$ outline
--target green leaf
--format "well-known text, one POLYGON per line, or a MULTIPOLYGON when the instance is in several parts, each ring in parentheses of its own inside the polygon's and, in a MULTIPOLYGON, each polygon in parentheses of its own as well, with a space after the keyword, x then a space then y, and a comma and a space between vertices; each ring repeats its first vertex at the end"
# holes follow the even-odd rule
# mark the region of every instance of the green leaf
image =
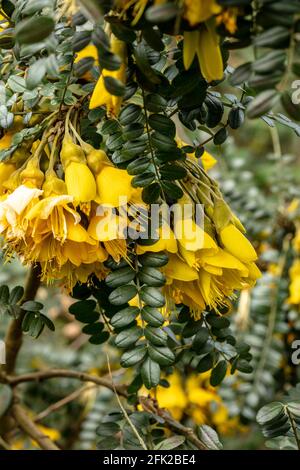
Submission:
POLYGON ((155 178, 155 174, 153 172, 149 172, 149 171, 136 176, 132 179, 131 184, 134 188, 143 187, 147 186, 152 183, 155 178))
POLYGON ((103 12, 104 14, 102 3, 104 2, 100 2, 97 0, 78 0, 79 3, 82 9, 83 14, 93 23, 100 23, 103 19, 103 12))
POLYGON ((53 32, 55 26, 55 22, 52 17, 48 16, 33 16, 22 21, 18 23, 15 30, 16 36, 17 41, 21 44, 30 44, 43 41, 45 39, 53 32))
POLYGON ((104 82, 106 90, 112 95, 120 97, 124 96, 125 90, 125 85, 119 80, 113 77, 109 76, 104 76, 104 82))
POLYGON ((167 195, 170 198, 176 200, 180 199, 183 195, 183 192, 181 188, 175 183, 168 181, 162 181, 161 183, 164 191, 167 195))
POLYGON ((151 204, 156 202, 160 196, 161 189, 159 183, 155 182, 143 188, 142 193, 142 197, 143 201, 147 204, 151 204))
POLYGON ((261 408, 258 412, 256 416, 256 419, 258 423, 262 426, 268 424, 268 425, 275 422, 283 415, 284 411, 284 407, 282 403, 280 402, 273 402, 271 403, 266 405, 261 408))
POLYGON ((175 18, 177 15, 179 11, 177 5, 171 2, 160 4, 152 6, 146 10, 146 17, 147 21, 154 23, 160 23, 169 21, 175 18))
POLYGON ((137 364, 138 363, 143 359, 146 354, 147 351, 144 345, 140 345, 135 348, 129 351, 126 351, 121 357, 120 363, 122 367, 127 368, 137 364))
POLYGON ((85 30, 81 31, 76 31, 73 36, 72 44, 74 52, 78 52, 85 48, 90 42, 91 40, 91 31, 85 30))
POLYGON ((7 84, 8 86, 13 92, 22 93, 25 91, 26 91, 26 83, 24 78, 20 76, 15 75, 11 75, 7 81, 7 84))
POLYGON ((45 8, 53 8, 54 4, 54 0, 29 0, 25 6, 22 10, 22 14, 25 15, 31 15, 35 13, 40 11, 45 8))
POLYGON ((40 318, 44 324, 50 331, 55 331, 55 326, 53 322, 46 316, 44 314, 40 314, 40 318))
POLYGON ((74 315, 84 312, 88 313, 96 308, 96 304, 97 305, 95 300, 90 299, 88 300, 82 300, 78 302, 73 303, 69 308, 69 312, 74 315))
POLYGON ((201 327, 198 331, 193 341, 192 346, 193 348, 196 352, 201 351, 201 350, 206 343, 209 337, 209 333, 206 327, 201 327))
POLYGON ((117 347, 122 348, 127 348, 135 343, 142 336, 143 332, 143 330, 139 327, 134 326, 134 327, 124 330, 117 335, 115 339, 115 343, 117 347))
POLYGON ((125 126, 137 121, 139 118, 141 114, 141 107, 135 104, 129 104, 122 109, 119 115, 119 121, 121 125, 125 126))
POLYGON ((93 323, 85 325, 82 330, 82 332, 88 335, 93 335, 101 333, 104 327, 104 324, 99 322, 95 323, 93 323))
POLYGON ((106 277, 105 281, 107 285, 111 288, 115 288, 129 283, 134 279, 136 274, 134 270, 131 267, 127 266, 129 267, 122 268, 112 272, 106 277))
POLYGON ((168 366, 174 363, 175 359, 175 357, 173 353, 169 348, 165 347, 149 346, 149 354, 151 359, 156 362, 161 366, 168 366))
POLYGON ((211 353, 210 353, 201 358, 196 368, 197 372, 201 373, 209 370, 212 369, 214 362, 214 355, 211 353))
POLYGON ((147 357, 145 361, 143 363, 141 370, 141 374, 143 382, 147 389, 149 390, 154 387, 155 387, 159 384, 160 378, 160 367, 158 363, 154 361, 149 357, 147 357))
POLYGON ((157 131, 154 131, 151 136, 151 141, 154 146, 159 150, 165 152, 170 152, 177 149, 176 142, 175 144, 174 138, 165 135, 157 131))
POLYGON ((141 312, 142 319, 150 325, 150 326, 157 327, 161 326, 164 322, 165 320, 162 314, 155 308, 147 306, 144 306, 141 312))
POLYGON ((165 299, 163 295, 160 291, 153 287, 152 287, 145 286, 141 288, 139 295, 140 295, 140 299, 147 305, 151 307, 157 307, 155 308, 163 307, 165 304, 165 299))
POLYGON ((247 107, 247 114, 248 118, 253 119, 261 116, 265 114, 272 109, 272 108, 278 100, 280 96, 276 90, 265 90, 254 98, 247 107))
POLYGON ((171 181, 185 178, 186 174, 187 173, 185 168, 175 164, 167 164, 161 167, 160 166, 160 170, 161 178, 165 180, 171 180, 171 181))
POLYGON ((213 141, 215 145, 222 145, 226 140, 228 136, 228 132, 226 128, 224 127, 223 126, 215 135, 213 141))
POLYGON ((42 308, 43 310, 43 304, 39 302, 33 301, 26 301, 26 302, 22 304, 22 309, 26 311, 37 312, 39 312, 42 308))
POLYGON ((153 93, 149 93, 145 98, 145 105, 148 110, 152 112, 158 113, 165 110, 166 108, 168 103, 167 103, 166 99, 158 94, 153 93))
MULTIPOLYGON (((18 303, 22 298, 24 294, 24 288, 20 286, 16 286, 11 290, 9 298, 9 304, 14 305, 18 303)), ((0 288, 0 302, 1 300, 1 289, 2 285, 0 288)))
POLYGON ((127 285, 129 286, 123 286, 119 287, 112 292, 109 296, 109 302, 113 305, 121 305, 126 304, 126 303, 137 295, 137 291, 136 286, 132 285, 127 285))
POLYGON ((102 344, 108 340, 110 336, 109 332, 105 331, 98 334, 96 334, 90 337, 89 340, 90 343, 93 344, 97 345, 102 344))
POLYGON ((151 128, 161 133, 171 137, 174 138, 176 134, 176 128, 174 122, 169 118, 161 114, 153 114, 149 116, 149 124, 151 128))
POLYGON ((84 300, 77 302, 73 304, 69 307, 69 312, 74 315, 77 320, 83 323, 93 323, 99 319, 99 313, 94 310, 96 307, 96 303, 95 301, 90 299, 91 300, 84 300))
POLYGON ((210 380, 210 384, 214 387, 215 387, 221 383, 225 376, 227 371, 227 361, 223 360, 219 362, 218 363, 213 369, 211 373, 210 380))
POLYGON ((164 450, 166 451, 178 448, 179 447, 185 442, 185 436, 175 435, 169 438, 168 438, 157 444, 156 444, 155 448, 156 452, 158 450, 164 450))
POLYGON ((145 336, 148 341, 157 346, 165 346, 167 342, 168 338, 168 337, 165 331, 159 328, 151 327, 152 326, 147 326, 144 330, 145 336))
POLYGON ((128 325, 133 322, 139 313, 140 311, 138 307, 136 307, 130 306, 117 312, 110 320, 111 324, 114 328, 122 328, 128 325))
MULTIPOLYGON (((97 442, 96 446, 98 450, 113 450, 117 448, 120 444, 119 439, 110 436, 103 439, 98 442, 97 442)), ((84 0, 79 0, 82 1, 84 0)))
POLYGON ((4 285, 0 286, 0 303, 4 305, 7 305, 9 302, 9 289, 7 285, 4 285))
POLYGON ((165 266, 168 262, 168 256, 164 252, 150 253, 150 252, 142 255, 138 257, 139 262, 144 266, 155 267, 160 267, 165 266))
POLYGON ((204 424, 204 425, 198 427, 198 433, 199 437, 204 444, 211 450, 219 450, 223 447, 221 443, 215 430, 209 426, 204 424))
POLYGON ((30 66, 27 73, 26 81, 26 85, 29 90, 33 90, 36 86, 40 84, 46 73, 46 67, 45 60, 43 59, 39 59, 30 66))
POLYGON ((230 321, 226 317, 218 315, 211 314, 207 314, 205 318, 210 325, 215 328, 219 329, 226 328, 230 326, 230 321))
POLYGON ((99 436, 109 437, 114 435, 120 431, 120 427, 118 423, 114 422, 103 422, 105 423, 101 423, 96 429, 96 434, 99 436))
POLYGON ((139 42, 135 48, 134 46, 134 55, 136 62, 137 66, 141 72, 151 83, 156 84, 160 84, 161 80, 161 79, 155 70, 150 66, 147 55, 146 48, 144 44, 140 42, 140 44, 139 42))
POLYGON ((129 164, 126 169, 129 175, 137 175, 143 173, 147 171, 149 167, 151 162, 150 161, 147 157, 143 157, 135 160, 130 163, 129 164))
POLYGON ((164 274, 160 271, 152 267, 143 266, 139 271, 138 276, 138 277, 141 283, 147 284, 149 286, 156 287, 160 287, 164 285, 166 281, 164 274))

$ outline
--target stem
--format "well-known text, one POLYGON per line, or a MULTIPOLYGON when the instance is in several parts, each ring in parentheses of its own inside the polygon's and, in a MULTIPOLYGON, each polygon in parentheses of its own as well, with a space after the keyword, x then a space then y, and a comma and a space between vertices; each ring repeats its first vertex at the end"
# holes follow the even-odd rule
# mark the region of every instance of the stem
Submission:
MULTIPOLYGON (((17 319, 12 320, 7 333, 5 341, 6 347, 6 363, 5 370, 8 375, 14 373, 17 357, 22 345, 22 322, 25 315, 25 311, 22 311, 17 319)), ((40 285, 40 279, 41 269, 39 264, 34 264, 30 269, 26 282, 24 295, 21 301, 21 305, 26 302, 30 300, 34 300, 38 289, 40 285)))
POLYGON ((287 414, 289 418, 292 428, 295 439, 297 446, 298 450, 300 450, 300 440, 298 435, 297 430, 295 423, 295 422, 291 413, 287 406, 286 408, 287 414))
POLYGON ((42 433, 39 429, 28 416, 23 408, 18 403, 14 403, 12 407, 12 413, 19 427, 39 445, 41 449, 48 450, 60 450, 49 438, 49 437, 42 433))
POLYGON ((156 178, 157 183, 159 184, 164 201, 166 201, 164 190, 161 183, 160 176, 157 166, 155 162, 155 159, 153 150, 150 137, 150 129, 147 111, 145 104, 145 92, 143 88, 141 88, 142 92, 143 103, 145 118, 146 129, 148 137, 149 146, 150 148, 151 160, 154 167, 156 178))
POLYGON ((64 377, 65 378, 75 379, 79 380, 83 382, 90 382, 100 386, 103 386, 113 391, 114 391, 116 388, 120 396, 121 395, 127 398, 126 387, 122 385, 115 385, 109 380, 88 374, 83 372, 79 372, 66 369, 50 369, 37 372, 30 373, 14 377, 10 376, 6 376, 5 380, 8 385, 14 386, 18 385, 22 383, 33 381, 42 381, 47 379, 64 377))

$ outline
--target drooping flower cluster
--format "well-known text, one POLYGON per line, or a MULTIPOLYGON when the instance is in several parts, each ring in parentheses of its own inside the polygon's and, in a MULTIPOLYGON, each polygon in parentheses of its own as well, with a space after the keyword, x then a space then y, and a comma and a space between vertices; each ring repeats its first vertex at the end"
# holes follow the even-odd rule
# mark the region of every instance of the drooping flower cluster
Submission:
MULTIPOLYGON (((125 170, 114 168, 103 150, 97 150, 83 141, 67 118, 63 137, 60 128, 45 134, 41 142, 34 144, 28 157, 23 163, 12 158, 8 163, 1 163, 0 176, 2 194, 0 205, 0 233, 4 237, 7 256, 16 252, 25 264, 40 263, 42 270, 42 279, 48 282, 59 278, 70 290, 77 281, 85 282, 93 272, 101 279, 107 272, 102 263, 111 255, 117 263, 127 256, 126 241, 120 234, 111 218, 111 210, 119 204, 119 197, 123 196, 129 202, 140 198, 139 191, 131 187, 131 178, 125 170), (47 161, 47 171, 41 171, 41 161, 45 156, 47 161), (69 131, 69 126, 73 128, 73 133, 69 131)), ((4 136, 1 141, 8 138, 4 136)))
POLYGON ((189 202, 193 206, 202 205, 203 211, 202 224, 197 223, 191 218, 182 218, 171 227, 165 223, 161 227, 159 231, 159 240, 151 246, 137 248, 139 254, 147 251, 158 252, 164 250, 169 254, 169 261, 164 270, 167 280, 165 290, 167 297, 171 303, 188 305, 195 318, 200 317, 202 311, 206 308, 218 310, 229 306, 229 299, 234 296, 235 290, 242 290, 251 287, 260 276, 260 272, 255 263, 257 256, 253 247, 244 234, 246 230, 224 201, 216 183, 197 164, 192 158, 188 158, 185 163, 189 173, 188 177, 182 184, 185 195, 179 203, 183 205, 189 202))

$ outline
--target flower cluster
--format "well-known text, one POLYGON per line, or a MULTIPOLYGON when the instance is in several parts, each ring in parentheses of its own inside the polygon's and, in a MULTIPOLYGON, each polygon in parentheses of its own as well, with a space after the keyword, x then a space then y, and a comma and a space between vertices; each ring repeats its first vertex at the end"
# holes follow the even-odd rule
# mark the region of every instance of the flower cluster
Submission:
MULTIPOLYGON (((86 282, 89 276, 94 272, 101 280, 107 272, 103 263, 110 255, 118 262, 127 256, 126 240, 118 237, 118 233, 110 222, 110 212, 118 203, 120 195, 129 201, 140 200, 139 191, 131 187, 131 178, 125 170, 114 168, 103 150, 97 150, 83 141, 69 120, 68 115, 63 135, 60 127, 50 129, 39 142, 33 144, 29 153, 21 161, 13 155, 9 161, 0 164, 0 188, 2 193, 0 205, 0 232, 4 237, 7 257, 16 252, 25 264, 40 263, 42 270, 42 279, 48 282, 59 278, 67 288, 71 289, 77 281, 86 282), (47 169, 42 171, 43 165, 47 169)), ((2 145, 11 139, 7 133, 1 140, 2 145)))

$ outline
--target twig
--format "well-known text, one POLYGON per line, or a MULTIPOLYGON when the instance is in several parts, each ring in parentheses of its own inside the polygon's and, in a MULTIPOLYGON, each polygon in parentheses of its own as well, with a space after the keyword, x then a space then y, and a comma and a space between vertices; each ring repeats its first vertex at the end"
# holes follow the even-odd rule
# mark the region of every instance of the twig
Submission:
POLYGON ((185 436, 190 442, 194 444, 197 449, 204 450, 209 450, 207 446, 198 438, 193 429, 185 426, 173 419, 169 412, 167 410, 159 408, 154 400, 148 397, 140 397, 139 401, 144 410, 162 418, 164 421, 166 426, 171 430, 185 436))
POLYGON ((5 450, 11 450, 10 446, 7 443, 0 435, 0 449, 1 447, 5 450))
MULTIPOLYGON (((26 312, 22 310, 18 318, 13 320, 10 325, 7 333, 5 341, 6 347, 6 364, 5 369, 7 374, 10 374, 14 372, 17 358, 20 349, 22 345, 22 322, 26 312)), ((40 276, 41 270, 39 264, 35 264, 29 271, 25 287, 25 291, 21 303, 21 305, 27 301, 34 300, 38 289, 40 285, 40 276)))
POLYGON ((24 410, 18 403, 14 403, 11 410, 12 414, 16 421, 18 425, 22 430, 25 433, 33 439, 42 449, 47 450, 60 450, 50 439, 49 437, 42 433, 39 429, 29 417, 24 410))
POLYGON ((115 386, 113 382, 113 379, 110 366, 109 357, 107 354, 107 358, 108 368, 111 378, 115 394, 116 397, 119 405, 123 413, 126 420, 130 426, 132 430, 136 436, 139 442, 144 450, 147 450, 147 446, 142 438, 139 434, 135 426, 132 422, 121 402, 115 386))
POLYGON ((52 413, 58 410, 69 403, 75 400, 83 393, 88 390, 92 389, 96 387, 96 384, 92 385, 90 385, 81 387, 81 388, 74 391, 73 392, 62 399, 52 404, 40 413, 34 418, 34 422, 38 422, 44 419, 52 413))
POLYGON ((117 390, 119 395, 127 397, 126 386, 122 385, 115 385, 109 380, 92 375, 82 372, 74 371, 66 369, 50 369, 36 372, 35 372, 17 376, 16 377, 10 376, 6 376, 5 380, 9 385, 14 386, 24 383, 32 381, 37 381, 37 382, 53 378, 59 378, 61 377, 75 379, 79 380, 83 382, 91 382, 97 385, 106 387, 112 391, 117 390))

